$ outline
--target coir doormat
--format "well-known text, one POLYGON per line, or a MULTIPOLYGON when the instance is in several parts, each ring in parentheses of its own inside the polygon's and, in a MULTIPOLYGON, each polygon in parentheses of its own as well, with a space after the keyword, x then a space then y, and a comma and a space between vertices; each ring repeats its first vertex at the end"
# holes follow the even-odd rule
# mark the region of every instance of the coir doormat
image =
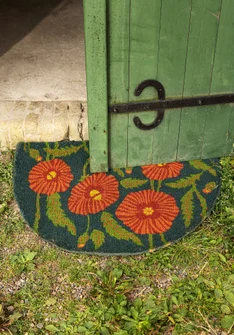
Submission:
POLYGON ((70 251, 115 255, 140 253, 158 248, 176 241, 195 229, 210 211, 214 205, 220 189, 220 171, 218 159, 181 162, 143 166, 110 170, 108 173, 90 173, 89 166, 89 147, 88 142, 67 142, 43 143, 19 143, 16 150, 14 180, 14 192, 23 216, 28 223, 42 238, 70 251))

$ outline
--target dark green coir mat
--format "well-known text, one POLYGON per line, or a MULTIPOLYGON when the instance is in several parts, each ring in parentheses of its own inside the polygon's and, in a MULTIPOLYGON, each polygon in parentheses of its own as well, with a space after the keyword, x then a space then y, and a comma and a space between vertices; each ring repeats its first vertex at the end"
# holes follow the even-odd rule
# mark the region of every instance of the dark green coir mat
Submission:
POLYGON ((88 142, 64 142, 42 143, 19 143, 16 152, 14 178, 14 192, 21 211, 26 221, 42 238, 70 251, 104 254, 129 254, 140 253, 163 246, 176 241, 195 229, 210 211, 214 205, 220 189, 220 171, 218 159, 189 161, 189 162, 161 164, 111 170, 107 173, 90 173, 89 166, 89 147, 88 142))

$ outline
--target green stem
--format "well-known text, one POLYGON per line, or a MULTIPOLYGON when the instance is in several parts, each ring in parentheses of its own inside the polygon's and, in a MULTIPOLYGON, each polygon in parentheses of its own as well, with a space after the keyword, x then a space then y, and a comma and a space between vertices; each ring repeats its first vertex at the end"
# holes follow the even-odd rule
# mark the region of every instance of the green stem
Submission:
MULTIPOLYGON (((57 142, 55 142, 54 150, 56 150, 59 148, 59 143, 57 142)), ((53 151, 52 157, 50 158, 54 159, 55 157, 55 151, 53 151)))
POLYGON ((87 171, 86 170, 90 162, 90 159, 88 158, 83 167, 83 176, 81 176, 85 178, 87 175, 87 171))
POLYGON ((157 188, 157 192, 159 192, 161 187, 162 181, 163 180, 159 180, 158 183, 157 188))
POLYGON ((90 215, 87 215, 87 222, 88 220, 86 232, 88 234, 90 227, 90 223, 91 219, 90 221, 90 215))
MULTIPOLYGON (((47 150, 46 157, 46 161, 49 161, 50 159, 50 157, 49 150, 47 150)), ((50 149, 49 143, 47 141, 46 143, 46 148, 48 149, 50 149)))
POLYGON ((154 190, 155 190, 154 184, 154 180, 150 180, 151 189, 154 190))
POLYGON ((87 146, 85 141, 84 140, 82 145, 84 149, 88 154, 89 152, 89 150, 87 146))
POLYGON ((163 244, 166 244, 167 242, 163 233, 161 235, 160 233, 161 240, 163 244))
POLYGON ((40 194, 37 194, 36 199, 36 210, 35 217, 34 226, 33 226, 35 231, 38 232, 39 223, 40 217, 40 194))
POLYGON ((149 248, 150 250, 154 248, 153 241, 153 234, 149 234, 148 236, 149 244, 149 248))
POLYGON ((24 151, 27 152, 28 151, 29 143, 25 142, 24 143, 24 151))

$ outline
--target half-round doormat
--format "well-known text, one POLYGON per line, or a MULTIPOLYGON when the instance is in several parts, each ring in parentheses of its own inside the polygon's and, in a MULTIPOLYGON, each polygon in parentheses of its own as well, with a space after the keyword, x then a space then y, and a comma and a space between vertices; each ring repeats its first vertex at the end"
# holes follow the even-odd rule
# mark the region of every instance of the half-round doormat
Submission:
POLYGON ((119 168, 111 170, 107 173, 90 173, 89 166, 89 155, 88 142, 64 142, 42 143, 19 143, 16 150, 14 180, 14 192, 23 216, 28 223, 42 238, 70 251, 90 253, 123 255, 140 253, 161 247, 176 241, 195 229, 210 211, 214 205, 220 189, 220 168, 218 159, 206 160, 200 160, 143 166, 131 168, 119 168))

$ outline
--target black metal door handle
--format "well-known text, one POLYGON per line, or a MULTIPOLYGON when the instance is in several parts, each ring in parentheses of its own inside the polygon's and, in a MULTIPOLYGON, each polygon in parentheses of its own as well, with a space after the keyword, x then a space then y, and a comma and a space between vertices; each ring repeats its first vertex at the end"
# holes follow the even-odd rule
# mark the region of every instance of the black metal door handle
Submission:
MULTIPOLYGON (((159 81, 155 80, 145 80, 136 87, 134 94, 136 96, 140 96, 144 89, 150 86, 154 87, 157 90, 158 94, 158 99, 161 100, 165 100, 165 90, 163 86, 159 81)), ((159 126, 159 125, 162 121, 164 117, 164 113, 165 109, 158 109, 157 112, 157 116, 153 122, 149 124, 143 124, 139 117, 134 117, 133 120, 136 127, 142 130, 150 130, 155 128, 159 126)), ((143 110, 147 111, 147 105, 145 109, 143 110)))

